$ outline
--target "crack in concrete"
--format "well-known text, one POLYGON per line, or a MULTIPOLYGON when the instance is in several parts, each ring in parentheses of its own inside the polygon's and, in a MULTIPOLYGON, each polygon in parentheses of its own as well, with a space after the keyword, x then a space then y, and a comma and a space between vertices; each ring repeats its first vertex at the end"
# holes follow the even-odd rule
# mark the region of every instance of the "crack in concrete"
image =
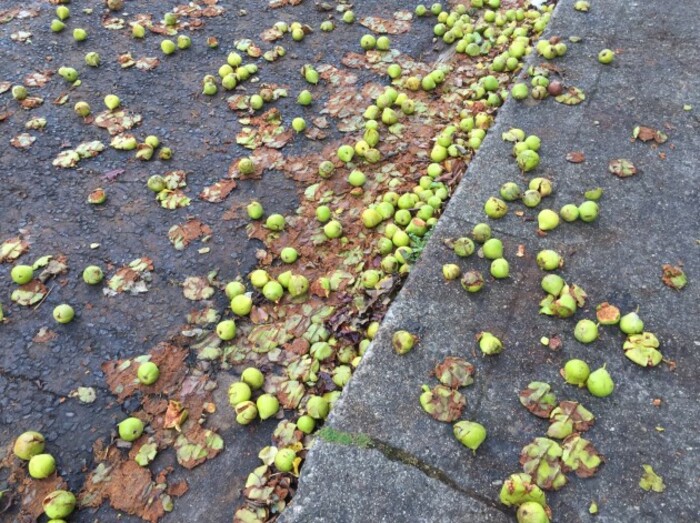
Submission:
POLYGON ((444 471, 428 463, 411 453, 378 439, 362 433, 356 433, 333 431, 346 438, 321 438, 326 442, 335 445, 348 445, 360 449, 373 449, 378 451, 388 460, 406 465, 416 469, 425 475, 440 482, 449 488, 493 509, 497 510, 509 516, 513 515, 510 510, 503 506, 495 500, 481 494, 475 490, 460 485, 455 481, 444 471), (365 444, 355 444, 354 441, 360 441, 365 444), (342 439, 346 439, 350 443, 345 443, 342 439))

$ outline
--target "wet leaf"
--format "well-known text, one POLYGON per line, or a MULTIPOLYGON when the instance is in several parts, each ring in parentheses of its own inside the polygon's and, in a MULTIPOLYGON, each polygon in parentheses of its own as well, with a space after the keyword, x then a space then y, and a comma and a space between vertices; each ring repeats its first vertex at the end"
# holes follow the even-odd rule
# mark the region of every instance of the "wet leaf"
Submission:
POLYGON ((174 429, 181 433, 182 426, 189 417, 189 411, 185 408, 181 402, 174 400, 170 400, 165 413, 163 423, 163 427, 167 429, 174 429))
POLYGON ((593 424, 595 419, 592 413, 586 409, 580 404, 574 401, 562 401, 550 414, 550 420, 551 424, 546 435, 553 438, 564 439, 573 432, 586 432, 593 424))
POLYGON ((21 306, 31 306, 37 304, 46 297, 48 291, 44 285, 38 280, 34 280, 18 287, 11 293, 11 300, 21 306))
POLYGON ((565 471, 574 471, 578 477, 585 478, 593 476, 597 471, 603 460, 595 448, 588 440, 582 439, 578 433, 574 433, 564 440, 562 447, 563 448, 562 459, 565 471))
POLYGON ((567 105, 577 105, 583 102, 586 98, 584 93, 581 89, 572 86, 568 88, 565 92, 560 95, 555 97, 555 100, 560 103, 567 105))
POLYGON ((191 218, 181 224, 172 226, 168 233, 168 238, 176 250, 182 250, 192 242, 200 238, 207 239, 212 233, 211 228, 196 218, 191 218))
POLYGON ((433 372, 438 380, 444 385, 454 389, 467 386, 473 384, 474 380, 473 378, 475 370, 474 366, 462 358, 454 357, 446 357, 443 361, 436 366, 433 372))
POLYGON ((644 332, 640 334, 628 336, 623 345, 623 349, 627 358, 639 365, 645 367, 650 367, 657 366, 663 359, 662 355, 658 349, 659 345, 659 341, 653 333, 648 332, 644 332))
POLYGON ((186 207, 190 205, 191 199, 184 194, 184 192, 178 189, 174 190, 165 189, 159 192, 156 196, 157 201, 161 202, 161 207, 171 210, 186 207))
POLYGON ((21 133, 10 140, 10 144, 14 147, 18 149, 28 149, 35 141, 37 139, 28 133, 21 133))
POLYGON ((78 387, 75 391, 71 392, 70 396, 77 398, 81 402, 87 404, 93 403, 96 399, 96 392, 94 388, 90 387, 78 387))
POLYGON ((184 296, 188 299, 194 301, 206 300, 212 297, 216 290, 209 284, 209 280, 205 277, 190 276, 185 279, 182 285, 184 296))
POLYGON ((45 127, 47 122, 45 118, 39 117, 35 117, 28 120, 25 124, 25 129, 38 130, 43 130, 45 127))
POLYGON ((462 394, 457 391, 443 385, 438 385, 431 389, 426 386, 423 387, 424 392, 420 395, 420 402, 423 409, 435 419, 439 421, 450 422, 457 420, 461 415, 462 410, 466 404, 466 400, 462 394))
POLYGON ((579 151, 573 151, 566 154, 566 160, 572 163, 581 163, 585 161, 585 157, 583 152, 579 151))
POLYGON ((651 465, 643 464, 644 472, 640 480, 639 485, 644 491, 651 491, 659 493, 664 492, 666 487, 661 476, 655 473, 651 465))
POLYGON ((19 236, 5 240, 0 246, 0 263, 8 263, 14 261, 29 250, 29 243, 23 240, 19 236))
POLYGON ((143 117, 139 114, 132 113, 125 109, 118 109, 114 111, 107 110, 96 115, 93 122, 96 126, 106 129, 111 136, 115 136, 123 133, 139 125, 143 117))
POLYGON ((546 438, 538 437, 522 449, 520 456, 520 463, 523 467, 525 473, 530 474, 536 484, 540 487, 547 490, 557 490, 563 487, 567 483, 567 479, 561 469, 562 467, 561 458, 563 451, 561 447, 556 441, 546 438))
POLYGON ((619 159, 610 161, 608 168, 609 172, 621 178, 629 177, 637 174, 637 170, 634 164, 630 160, 622 159, 619 159))
POLYGON ((557 402, 556 396, 550 390, 550 385, 543 382, 531 382, 526 389, 520 392, 519 397, 521 403, 528 411, 537 416, 543 418, 548 419, 557 402))
POLYGON ((151 281, 151 273, 154 269, 151 258, 143 257, 134 260, 127 266, 121 268, 107 281, 107 288, 102 289, 105 295, 115 295, 122 292, 128 292, 132 294, 136 294, 143 293, 148 291, 147 283, 151 281))
POLYGON ((360 19, 360 24, 375 32, 382 34, 401 34, 409 31, 411 27, 410 21, 401 19, 390 20, 375 16, 369 16, 360 19))
POLYGON ((145 467, 152 462, 155 458, 157 454, 157 444, 148 442, 142 445, 134 459, 140 466, 145 467))
POLYGON ((663 144, 668 140, 668 136, 662 131, 653 129, 649 127, 642 126, 638 126, 633 129, 633 138, 637 139, 644 142, 652 141, 652 140, 658 144, 663 144))
POLYGON ((227 196, 236 188, 237 184, 235 180, 229 179, 223 179, 208 187, 205 187, 199 195, 200 199, 204 200, 211 203, 216 203, 224 201, 227 196))
POLYGON ((680 290, 686 286, 687 282, 687 278, 684 272, 680 266, 673 266, 669 264, 664 264, 662 267, 662 280, 665 285, 676 290, 680 290))

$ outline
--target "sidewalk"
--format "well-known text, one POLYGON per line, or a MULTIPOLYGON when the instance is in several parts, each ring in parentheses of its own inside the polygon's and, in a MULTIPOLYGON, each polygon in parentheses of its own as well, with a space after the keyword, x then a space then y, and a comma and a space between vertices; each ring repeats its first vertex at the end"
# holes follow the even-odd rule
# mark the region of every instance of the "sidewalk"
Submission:
POLYGON ((508 101, 476 156, 409 279, 387 315, 378 335, 326 424, 326 441, 320 438, 308 456, 295 499, 278 521, 287 523, 515 521, 514 512, 497 501, 502 483, 511 473, 520 472, 519 450, 547 430, 547 422, 531 415, 519 403, 517 393, 533 381, 549 382, 560 400, 578 400, 597 417, 586 436, 606 459, 596 476, 583 480, 569 473, 569 485, 546 496, 556 522, 698 521, 700 502, 695 493, 700 476, 696 421, 700 357, 698 331, 700 261, 697 165, 700 159, 700 92, 696 87, 700 58, 700 38, 687 21, 700 18, 700 4, 635 2, 592 0, 590 13, 574 12, 572 0, 559 4, 547 35, 560 35, 570 48, 566 56, 555 61, 565 84, 580 87, 588 97, 582 105, 568 106, 548 100, 508 101), (553 181, 555 190, 536 210, 514 203, 505 219, 488 221, 503 244, 511 268, 508 281, 489 280, 480 294, 466 294, 457 281, 445 282, 440 271, 443 263, 458 263, 463 271, 476 267, 487 275, 489 262, 474 256, 459 260, 442 240, 467 235, 475 223, 486 221, 482 204, 507 180, 527 185, 500 134, 513 126, 542 138, 541 165, 526 177, 545 176, 553 181), (489 436, 474 456, 453 437, 451 424, 436 422, 422 410, 418 400, 422 384, 436 385, 431 370, 447 355, 464 357, 476 366, 475 384, 462 390, 468 402, 461 418, 481 422, 489 436), (595 306, 607 300, 626 313, 638 308, 646 330, 656 333, 665 359, 676 363, 645 370, 626 359, 621 348, 624 337, 617 327, 600 327, 600 340, 584 346, 572 337, 577 320, 595 317, 595 306), (538 315, 542 272, 534 262, 538 251, 548 248, 558 250, 566 262, 560 276, 583 287, 589 295, 586 307, 567 320, 538 315), (603 187, 599 219, 593 223, 563 223, 544 238, 536 235, 538 210, 582 202, 584 190, 603 187), (602 400, 564 383, 558 371, 569 358, 584 358, 593 370, 605 364, 616 383, 614 394, 602 400), (403 357, 393 353, 390 336, 399 328, 421 334, 418 347, 403 357), (670 289, 661 282, 662 264, 682 264, 690 282, 681 292, 670 289), (502 340, 506 349, 498 356, 482 357, 474 337, 479 331, 490 331, 502 340), (644 464, 650 464, 667 485, 664 493, 644 492, 639 486, 644 464), (659 147, 630 138, 637 125, 663 130, 670 139, 659 147), (641 173, 620 179, 608 173, 608 162, 622 157, 632 160, 641 173), (334 431, 367 436, 369 445, 343 445, 332 442, 334 431), (618 50, 613 65, 599 65, 596 54, 604 48, 618 50), (539 343, 542 336, 561 336, 562 348, 555 352, 539 343), (584 163, 568 163, 566 154, 582 150, 584 163), (597 516, 588 514, 593 500, 600 508, 597 516), (570 35, 583 37, 580 43, 568 42, 570 35), (525 255, 517 258, 518 245, 524 245, 525 255))

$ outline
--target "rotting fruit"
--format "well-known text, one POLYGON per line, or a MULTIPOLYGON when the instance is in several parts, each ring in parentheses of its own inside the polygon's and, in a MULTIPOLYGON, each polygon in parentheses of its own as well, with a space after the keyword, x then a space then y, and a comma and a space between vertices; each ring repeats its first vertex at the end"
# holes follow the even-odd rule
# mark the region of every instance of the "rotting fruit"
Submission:
POLYGON ((407 353, 413 349, 417 340, 416 336, 409 332, 404 330, 399 330, 394 333, 392 337, 392 345, 396 353, 402 355, 407 353))
POLYGON ((484 426, 476 422, 463 420, 454 424, 453 428, 453 432, 458 441, 468 448, 475 452, 486 438, 487 432, 484 426))
POLYGON ((70 515, 74 511, 76 504, 76 498, 71 492, 63 490, 56 490, 47 495, 42 501, 42 506, 45 513, 49 518, 54 519, 64 518, 70 515))
POLYGON ((544 507, 538 503, 531 500, 520 505, 516 513, 517 521, 519 523, 550 523, 550 520, 544 507))
POLYGON ((16 457, 25 461, 29 460, 34 456, 42 453, 45 447, 45 441, 44 437, 41 433, 34 431, 27 431, 18 436, 13 445, 13 451, 16 457))

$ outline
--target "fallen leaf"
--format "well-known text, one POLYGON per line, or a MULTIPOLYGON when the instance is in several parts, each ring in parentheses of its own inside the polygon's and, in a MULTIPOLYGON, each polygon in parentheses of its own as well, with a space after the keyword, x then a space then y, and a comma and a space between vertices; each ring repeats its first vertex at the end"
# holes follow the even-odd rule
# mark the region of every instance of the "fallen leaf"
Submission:
POLYGON ((566 154, 566 160, 572 163, 581 163, 585 161, 585 157, 583 152, 579 151, 573 151, 566 154))
POLYGON ((621 178, 632 176, 638 173, 637 169, 634 165, 630 160, 622 159, 619 159, 610 161, 608 168, 609 172, 621 178))
POLYGON ((655 473, 651 465, 643 464, 644 472, 640 480, 639 485, 644 491, 651 491, 659 493, 664 492, 666 487, 662 477, 655 473))

